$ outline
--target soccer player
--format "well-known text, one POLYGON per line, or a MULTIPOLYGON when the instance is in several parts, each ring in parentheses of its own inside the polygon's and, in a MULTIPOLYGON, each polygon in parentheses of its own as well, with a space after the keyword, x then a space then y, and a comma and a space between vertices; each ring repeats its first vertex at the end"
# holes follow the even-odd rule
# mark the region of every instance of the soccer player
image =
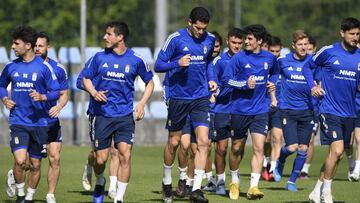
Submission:
MULTIPOLYGON (((222 85, 218 82, 219 86, 219 92, 216 98, 216 102, 213 111, 215 112, 214 125, 217 134, 215 138, 216 147, 215 148, 216 153, 215 156, 215 164, 217 179, 216 194, 221 195, 225 195, 225 167, 226 161, 225 161, 228 145, 228 140, 231 136, 231 117, 230 113, 231 105, 231 88, 222 85)), ((233 56, 241 50, 245 35, 241 29, 237 28, 233 28, 228 33, 226 41, 229 50, 213 60, 211 64, 213 67, 217 81, 222 80, 224 70, 233 56)), ((232 180, 230 186, 230 192, 229 194, 231 199, 238 199, 239 193, 239 187, 238 166, 243 156, 245 143, 246 139, 232 139, 232 145, 229 158, 229 162, 232 180)))
POLYGON ((105 183, 106 181, 103 175, 111 146, 112 139, 114 139, 115 146, 119 153, 119 167, 117 173, 117 192, 115 202, 123 202, 123 197, 130 178, 131 168, 131 155, 132 145, 134 141, 134 134, 135 126, 134 119, 138 121, 144 118, 144 106, 149 99, 153 91, 154 85, 152 78, 153 74, 143 60, 130 49, 126 47, 126 42, 129 36, 129 30, 127 24, 122 22, 111 22, 106 25, 105 34, 103 38, 105 42, 105 47, 104 51, 96 53, 92 58, 85 71, 83 81, 84 87, 88 93, 89 91, 93 114, 92 126, 93 130, 92 135, 93 147, 96 154, 96 161, 94 165, 94 171, 96 178, 96 183, 93 197, 95 202, 103 202, 105 183), (144 93, 133 113, 134 89, 134 80, 139 75, 146 84, 144 93), (98 80, 94 84, 93 80, 98 80))
POLYGON ((329 46, 324 47, 303 67, 303 73, 311 89, 312 95, 318 97, 323 96, 319 109, 320 113, 321 135, 321 143, 329 145, 329 151, 321 171, 323 172, 309 196, 310 201, 315 202, 325 201, 326 203, 334 201, 331 192, 331 184, 336 171, 336 168, 341 158, 345 148, 349 148, 351 134, 354 128, 354 118, 356 117, 355 100, 358 85, 360 57, 360 52, 356 45, 359 41, 360 29, 360 22, 357 18, 348 17, 343 20, 341 24, 340 33, 342 41, 329 46), (321 84, 322 87, 316 85, 314 81, 311 69, 320 68, 322 73, 321 84))
MULTIPOLYGON (((269 122, 270 138, 272 142, 271 153, 271 158, 265 157, 267 160, 266 170, 263 170, 262 177, 263 175, 264 180, 269 180, 267 181, 273 180, 273 172, 276 166, 276 162, 279 156, 282 143, 283 134, 282 130, 281 115, 278 109, 278 100, 280 95, 281 89, 281 74, 276 82, 276 87, 275 98, 270 99, 269 122), (270 168, 268 168, 269 162, 270 164, 270 168)), ((269 42, 269 50, 276 58, 280 58, 280 52, 282 48, 282 44, 280 38, 276 37, 277 36, 272 36, 269 42)), ((272 95, 266 95, 271 96, 272 95)))
MULTIPOLYGON (((304 165, 302 169, 300 174, 299 179, 308 179, 309 177, 309 170, 311 163, 314 151, 314 147, 315 137, 318 131, 319 125, 319 115, 318 110, 319 98, 313 98, 314 118, 314 125, 312 134, 311 138, 307 152, 307 157, 304 165)), ((309 42, 307 52, 308 54, 313 55, 315 54, 317 49, 316 45, 316 41, 314 37, 310 36, 309 37, 309 42)))
POLYGON ((158 56, 154 66, 156 72, 167 72, 169 79, 169 103, 167 125, 169 132, 168 141, 165 147, 164 154, 164 173, 162 183, 164 202, 172 202, 171 171, 175 156, 177 147, 182 134, 182 129, 186 122, 187 116, 189 115, 196 134, 197 142, 197 149, 195 156, 194 184, 190 196, 190 200, 200 202, 208 202, 201 190, 201 183, 203 176, 209 149, 208 144, 209 120, 209 89, 214 92, 218 86, 213 80, 214 74, 207 70, 207 66, 211 59, 212 51, 214 47, 214 36, 206 31, 210 18, 209 12, 204 7, 195 7, 191 12, 188 21, 188 27, 179 30, 169 36, 158 56))
POLYGON ((247 195, 247 199, 260 199, 265 195, 258 188, 258 184, 262 167, 264 155, 264 144, 268 129, 268 113, 269 109, 268 102, 266 102, 267 86, 273 88, 278 78, 278 68, 275 56, 269 52, 261 49, 261 45, 267 33, 265 27, 257 24, 248 26, 244 28, 246 35, 244 51, 241 51, 232 57, 227 67, 225 68, 221 84, 228 86, 233 88, 231 109, 232 123, 234 130, 234 135, 237 139, 246 138, 248 129, 250 130, 253 146, 253 156, 251 162, 251 177, 250 186, 247 195))
POLYGON ((48 130, 49 113, 54 117, 54 111, 50 112, 46 101, 55 101, 60 97, 59 88, 59 84, 50 64, 34 54, 34 49, 36 42, 36 32, 33 28, 25 26, 19 26, 10 34, 13 40, 12 44, 12 48, 18 58, 7 64, 1 74, 0 79, 1 99, 6 108, 10 110, 9 120, 10 130, 10 144, 14 158, 14 166, 13 170, 16 188, 18 191, 16 202, 33 201, 33 197, 40 179, 41 167, 41 159, 47 156, 48 130), (29 163, 30 170, 28 178, 28 187, 26 197, 24 189, 25 185, 25 173, 27 156, 29 156, 29 163), (10 82, 12 86, 11 97, 8 96, 6 89, 10 82))
POLYGON ((311 56, 307 54, 308 40, 308 35, 302 30, 298 30, 293 33, 292 45, 294 52, 279 58, 279 63, 280 73, 282 78, 281 83, 281 89, 279 101, 279 108, 281 112, 282 129, 285 141, 285 146, 282 147, 280 151, 280 155, 274 171, 274 179, 277 183, 281 180, 285 163, 287 157, 296 152, 297 154, 293 165, 293 169, 289 180, 287 183, 286 189, 294 192, 298 191, 295 185, 295 182, 306 159, 306 153, 309 144, 314 123, 313 118, 313 112, 311 92, 302 73, 303 66, 310 60, 311 56))

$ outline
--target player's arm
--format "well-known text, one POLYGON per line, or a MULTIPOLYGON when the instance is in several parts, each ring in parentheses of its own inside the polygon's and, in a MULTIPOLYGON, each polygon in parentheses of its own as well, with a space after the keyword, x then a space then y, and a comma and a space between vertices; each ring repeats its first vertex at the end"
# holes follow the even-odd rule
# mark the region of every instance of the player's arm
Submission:
POLYGON ((325 93, 325 91, 319 86, 321 85, 317 85, 313 75, 315 71, 311 71, 318 68, 322 66, 322 65, 325 61, 327 52, 322 50, 320 50, 316 55, 303 66, 302 72, 311 90, 311 92, 312 96, 317 97, 323 96, 325 93))
POLYGON ((0 96, 1 100, 6 108, 9 110, 13 109, 16 104, 15 102, 8 97, 8 94, 7 89, 6 89, 9 84, 11 80, 11 78, 9 74, 9 65, 7 65, 2 72, 0 76, 0 96))
POLYGON ((36 89, 31 90, 30 94, 28 95, 35 101, 42 101, 40 102, 49 101, 53 101, 58 99, 60 95, 60 87, 56 76, 49 64, 44 64, 45 67, 42 69, 44 72, 45 88, 47 92, 48 93, 42 94, 40 93, 35 90, 36 89))
POLYGON ((61 88, 60 95, 60 96, 58 100, 57 105, 53 106, 49 111, 49 116, 53 118, 55 118, 59 116, 61 110, 64 108, 67 103, 69 99, 68 88, 68 84, 66 72, 62 69, 62 70, 59 75, 58 80, 60 84, 60 90, 61 88))
POLYGON ((239 70, 239 71, 241 75, 242 69, 242 68, 236 57, 235 56, 230 60, 229 64, 225 67, 222 79, 221 78, 221 83, 224 87, 226 86, 234 88, 239 90, 243 90, 254 89, 256 84, 256 82, 254 78, 254 76, 250 76, 246 79, 248 80, 237 80, 235 77, 234 69, 235 70, 239 70))
POLYGON ((86 63, 84 67, 80 72, 77 78, 76 85, 77 88, 81 90, 86 91, 83 85, 83 79, 85 72, 86 68, 87 69, 93 58, 92 56, 86 63))
POLYGON ((136 120, 138 121, 143 119, 145 115, 144 107, 150 98, 153 92, 154 88, 153 74, 150 69, 148 65, 142 60, 140 60, 138 64, 138 74, 145 83, 146 84, 144 92, 140 100, 134 110, 135 121, 136 120))

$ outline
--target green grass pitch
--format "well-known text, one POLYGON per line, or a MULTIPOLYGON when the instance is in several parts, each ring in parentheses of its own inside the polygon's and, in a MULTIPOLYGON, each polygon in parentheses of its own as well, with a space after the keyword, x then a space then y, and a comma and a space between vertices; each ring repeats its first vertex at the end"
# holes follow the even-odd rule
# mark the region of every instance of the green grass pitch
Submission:
MULTIPOLYGON (((161 190, 162 170, 163 163, 162 160, 163 147, 145 147, 135 146, 133 150, 132 163, 132 176, 125 195, 125 202, 130 203, 162 202, 161 190)), ((92 192, 83 190, 81 181, 84 163, 91 147, 79 147, 67 146, 62 149, 61 172, 61 176, 56 193, 57 203, 83 203, 92 202, 92 192)), ((298 180, 297 185, 300 192, 294 193, 283 190, 292 166, 294 155, 287 160, 287 164, 284 172, 285 176, 280 183, 260 181, 260 189, 265 193, 265 197, 257 202, 296 202, 294 203, 308 202, 308 195, 316 183, 318 172, 326 154, 327 148, 317 147, 310 171, 310 180, 298 180)), ((360 203, 360 182, 349 182, 347 179, 347 162, 346 158, 341 162, 337 171, 335 180, 332 189, 335 202, 349 202, 360 203)), ((239 200, 235 201, 223 196, 218 196, 214 194, 206 194, 210 201, 218 203, 235 202, 251 202, 245 199, 246 193, 249 186, 250 158, 252 151, 250 147, 246 147, 245 159, 241 162, 239 170, 241 177, 240 196, 239 200)), ((5 180, 8 169, 12 167, 13 161, 9 147, 0 146, 0 202, 13 202, 16 200, 7 197, 5 190, 5 180)), ((36 202, 45 202, 45 198, 47 190, 47 184, 46 180, 48 160, 44 158, 42 169, 42 177, 35 196, 36 202)), ((177 164, 175 163, 173 169, 173 189, 174 191, 178 178, 177 164)), ((174 202, 188 202, 187 199, 178 199, 176 197, 174 202)), ((229 183, 230 178, 227 172, 226 182, 229 183)), ((105 202, 113 202, 107 197, 105 197, 105 202)), ((106 169, 106 176, 108 181, 108 169, 106 169)), ((109 187, 107 183, 106 189, 109 187)), ((203 184, 206 184, 204 179, 203 184)))

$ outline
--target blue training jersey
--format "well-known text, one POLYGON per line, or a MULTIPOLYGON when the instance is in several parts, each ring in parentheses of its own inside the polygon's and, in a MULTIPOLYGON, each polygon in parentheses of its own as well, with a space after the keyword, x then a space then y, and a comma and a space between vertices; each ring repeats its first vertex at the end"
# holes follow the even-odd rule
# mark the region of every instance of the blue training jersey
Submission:
POLYGON ((215 58, 211 65, 214 71, 215 79, 218 85, 219 93, 218 93, 213 111, 216 113, 226 113, 230 114, 231 110, 231 103, 232 87, 230 87, 226 85, 222 85, 221 83, 224 72, 225 69, 229 62, 232 57, 229 53, 228 51, 215 58))
POLYGON ((267 82, 270 81, 274 84, 278 78, 279 72, 278 64, 275 56, 270 52, 262 50, 258 53, 254 53, 243 50, 234 55, 225 69, 222 79, 222 85, 231 87, 233 88, 231 113, 241 115, 255 115, 268 112, 270 107, 266 101, 267 87, 267 82), (255 89, 249 89, 247 82, 248 78, 253 75, 256 82, 255 89))
POLYGON ((208 81, 213 79, 212 71, 207 71, 208 65, 210 62, 215 39, 213 35, 207 32, 199 39, 193 38, 188 32, 186 28, 183 28, 172 34, 168 38, 160 52, 154 66, 156 72, 167 72, 168 76, 168 82, 170 95, 169 96, 170 98, 179 99, 188 99, 186 100, 196 99, 204 97, 208 97, 209 93, 208 81), (191 58, 189 67, 180 67, 178 63, 178 59, 190 53, 191 58))
POLYGON ((280 109, 301 110, 313 109, 312 105, 311 92, 309 87, 302 73, 302 69, 305 63, 311 59, 311 55, 307 55, 303 60, 299 60, 294 57, 294 53, 292 52, 278 59, 280 71, 280 75, 282 76, 281 85, 282 90, 280 94, 279 103, 278 105, 280 109))
MULTIPOLYGON (((65 68, 61 64, 50 58, 48 58, 48 62, 52 68, 53 71, 56 76, 57 79, 59 84, 59 90, 61 91, 69 89, 68 80, 67 74, 65 68)), ((53 106, 57 105, 57 101, 55 99, 54 101, 50 101, 46 103, 47 111, 49 111, 53 106)), ((58 121, 58 118, 53 118, 49 117, 48 120, 49 123, 53 122, 58 121)))
MULTIPOLYGON (((83 81, 84 75, 86 71, 86 68, 89 67, 90 62, 92 61, 92 56, 85 64, 84 68, 81 70, 77 78, 76 83, 76 87, 81 90, 86 91, 83 85, 83 81)), ((93 115, 92 104, 92 100, 89 100, 88 108, 86 113, 89 115, 93 115)), ((97 77, 92 80, 93 84, 96 84, 97 82, 98 77, 97 77)))
POLYGON ((359 77, 360 63, 360 52, 358 48, 353 52, 349 52, 342 47, 341 42, 337 42, 332 45, 324 47, 320 50, 312 58, 303 68, 304 74, 308 83, 311 88, 315 86, 314 80, 311 69, 321 68, 321 84, 323 89, 326 91, 321 101, 319 109, 320 113, 327 113, 342 117, 356 117, 355 99, 359 77))
POLYGON ((91 60, 85 70, 84 77, 91 80, 94 86, 97 91, 108 91, 106 94, 107 102, 97 102, 91 96, 90 98, 92 105, 94 115, 98 116, 113 117, 124 116, 133 112, 134 90, 134 84, 135 78, 139 75, 144 82, 147 83, 152 80, 153 74, 145 63, 142 58, 137 55, 133 50, 127 48, 126 52, 122 55, 115 54, 111 49, 106 49, 103 51, 97 53, 91 60))
MULTIPOLYGON (((1 74, 0 79, 0 88, 6 89, 9 83, 11 83, 11 98, 16 104, 14 108, 10 111, 9 120, 9 124, 14 124, 28 126, 48 126, 48 110, 46 107, 47 102, 34 101, 29 95, 33 89, 41 94, 45 94, 49 101, 56 101, 59 97, 59 84, 50 64, 45 61, 39 56, 35 56, 33 60, 29 62, 23 62, 21 58, 18 58, 7 64, 1 74)), ((5 95, 1 95, 1 99, 8 94, 4 91, 5 95)))

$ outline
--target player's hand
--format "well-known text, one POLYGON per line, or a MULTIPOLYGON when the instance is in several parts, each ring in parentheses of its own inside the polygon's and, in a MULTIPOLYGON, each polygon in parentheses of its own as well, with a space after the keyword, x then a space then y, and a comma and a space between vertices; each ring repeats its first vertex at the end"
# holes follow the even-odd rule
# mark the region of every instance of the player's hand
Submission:
POLYGON ((216 82, 212 80, 208 82, 209 88, 211 92, 217 91, 216 90, 218 87, 216 82))
POLYGON ((145 114, 144 107, 145 105, 144 104, 139 102, 135 108, 134 111, 134 116, 136 121, 139 121, 143 119, 145 114))
POLYGON ((209 100, 210 102, 211 103, 215 103, 217 94, 216 93, 212 93, 209 100))
POLYGON ((49 111, 49 116, 52 118, 57 118, 59 115, 62 108, 60 105, 56 105, 52 107, 49 111))
POLYGON ((95 93, 93 93, 92 97, 96 100, 94 101, 103 102, 107 102, 107 98, 105 94, 109 91, 107 90, 103 91, 95 91, 95 93))
POLYGON ((45 95, 41 94, 35 90, 31 90, 31 93, 28 95, 35 101, 46 101, 47 99, 45 95))
POLYGON ((311 90, 311 95, 315 97, 319 97, 325 95, 325 93, 324 89, 323 89, 318 85, 316 86, 314 86, 311 90))
POLYGON ((253 75, 249 77, 247 82, 248 84, 249 89, 254 89, 256 84, 256 81, 254 76, 253 75))
POLYGON ((270 106, 272 108, 276 108, 277 107, 277 103, 278 103, 277 99, 273 100, 272 99, 270 106))
POLYGON ((267 83, 267 87, 269 90, 269 92, 275 91, 276 89, 276 88, 275 84, 269 81, 267 83))
POLYGON ((2 100, 3 103, 5 107, 9 110, 13 109, 15 107, 16 103, 12 100, 7 97, 4 97, 2 100))
POLYGON ((184 67, 188 67, 190 64, 190 54, 186 54, 185 56, 181 57, 178 61, 179 66, 184 67))

